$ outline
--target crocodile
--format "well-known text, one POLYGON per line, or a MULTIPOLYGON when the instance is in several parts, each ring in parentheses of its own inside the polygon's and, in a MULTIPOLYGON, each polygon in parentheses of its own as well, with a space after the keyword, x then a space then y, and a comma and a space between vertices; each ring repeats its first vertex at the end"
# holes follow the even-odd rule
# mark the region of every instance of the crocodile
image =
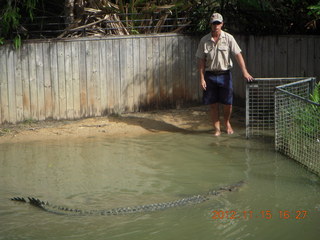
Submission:
POLYGON ((60 206, 53 205, 48 202, 45 202, 37 198, 31 197, 23 198, 25 197, 14 197, 10 199, 13 201, 15 201, 27 203, 40 209, 48 212, 60 215, 72 215, 76 216, 91 215, 123 215, 135 213, 140 213, 158 211, 176 207, 180 207, 184 206, 197 204, 202 203, 208 200, 225 192, 233 192, 237 190, 244 185, 245 181, 240 181, 236 183, 228 186, 221 187, 216 190, 211 190, 203 194, 199 195, 195 195, 188 197, 172 201, 152 204, 143 205, 128 207, 124 207, 102 210, 84 210, 71 208, 60 206))

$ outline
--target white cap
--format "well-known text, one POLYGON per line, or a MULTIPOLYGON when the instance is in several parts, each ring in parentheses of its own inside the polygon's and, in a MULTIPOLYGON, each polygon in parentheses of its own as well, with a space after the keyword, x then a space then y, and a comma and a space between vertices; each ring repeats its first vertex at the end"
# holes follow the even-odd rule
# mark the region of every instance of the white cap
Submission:
POLYGON ((222 23, 223 22, 223 18, 221 14, 217 13, 213 13, 211 16, 210 21, 210 23, 217 22, 222 23))

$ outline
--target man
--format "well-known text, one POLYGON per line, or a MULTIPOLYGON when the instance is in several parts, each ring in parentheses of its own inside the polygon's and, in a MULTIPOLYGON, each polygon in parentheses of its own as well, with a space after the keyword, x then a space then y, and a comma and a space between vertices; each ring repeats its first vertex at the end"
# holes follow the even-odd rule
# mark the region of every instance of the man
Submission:
POLYGON ((233 134, 233 130, 230 121, 232 110, 233 97, 232 78, 230 70, 232 68, 231 53, 234 56, 241 70, 244 77, 247 81, 252 81, 253 77, 248 72, 240 48, 232 35, 223 31, 222 32, 223 22, 223 17, 218 13, 214 13, 210 19, 211 33, 207 34, 201 39, 195 56, 198 58, 198 67, 200 78, 200 83, 203 90, 203 100, 204 104, 210 105, 210 113, 215 131, 214 136, 220 136, 221 132, 219 116, 219 103, 224 104, 224 124, 227 134, 233 134))

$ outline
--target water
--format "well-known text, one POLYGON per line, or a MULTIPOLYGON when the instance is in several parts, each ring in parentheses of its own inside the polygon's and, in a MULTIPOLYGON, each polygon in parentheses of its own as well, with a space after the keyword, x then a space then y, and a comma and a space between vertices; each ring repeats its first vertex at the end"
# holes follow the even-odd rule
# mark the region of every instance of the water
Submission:
POLYGON ((260 239, 318 239, 320 231, 320 179, 298 164, 275 152, 269 140, 245 140, 243 136, 238 135, 215 138, 208 134, 193 134, 167 133, 128 138, 90 138, 73 141, 55 141, 6 144, 0 145, 0 239, 42 239, 78 239, 131 239, 147 240, 180 239, 220 239, 260 239), (54 204, 83 209, 105 209, 169 201, 204 192, 239 181, 246 180, 247 184, 238 192, 226 193, 202 204, 148 213, 142 213, 123 216, 61 216, 44 212, 26 204, 10 201, 12 196, 33 196, 50 202, 54 204), (239 217, 232 220, 232 213, 239 217))

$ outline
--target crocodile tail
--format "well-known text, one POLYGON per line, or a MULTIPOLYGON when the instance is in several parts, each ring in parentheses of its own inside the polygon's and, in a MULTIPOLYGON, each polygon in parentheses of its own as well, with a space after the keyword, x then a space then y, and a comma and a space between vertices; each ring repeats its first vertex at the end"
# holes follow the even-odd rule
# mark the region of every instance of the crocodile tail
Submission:
POLYGON ((24 199, 26 198, 20 197, 15 197, 11 198, 12 201, 16 201, 20 202, 29 203, 31 205, 41 209, 46 210, 44 206, 45 204, 44 202, 39 199, 31 197, 28 197, 28 200, 24 199))
POLYGON ((72 209, 64 207, 52 205, 37 198, 31 197, 24 198, 22 197, 15 197, 11 198, 12 201, 16 201, 30 204, 31 205, 42 210, 53 213, 59 215, 80 215, 87 214, 85 215, 94 214, 94 211, 93 213, 76 209, 72 209))
POLYGON ((45 203, 39 199, 35 198, 28 197, 29 201, 29 203, 33 206, 43 209, 44 209, 44 207, 45 203))
POLYGON ((28 202, 22 197, 14 197, 10 199, 13 201, 26 202, 24 203, 28 202))

